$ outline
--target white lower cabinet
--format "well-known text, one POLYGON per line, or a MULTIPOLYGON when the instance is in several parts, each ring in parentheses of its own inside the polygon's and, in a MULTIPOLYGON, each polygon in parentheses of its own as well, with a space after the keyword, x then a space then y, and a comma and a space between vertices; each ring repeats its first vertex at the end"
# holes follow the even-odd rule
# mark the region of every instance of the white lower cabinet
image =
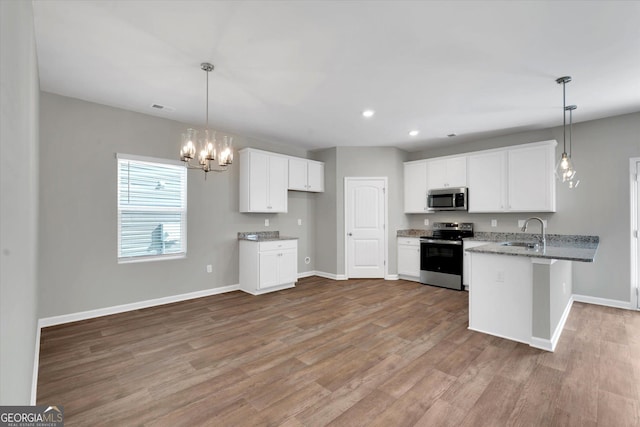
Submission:
POLYGON ((468 241, 464 240, 463 243, 463 284, 468 291, 470 280, 470 276, 471 272, 470 263, 471 255, 466 252, 467 249, 491 243, 487 241, 476 241, 474 240, 468 241))
POLYGON ((240 240, 240 289, 251 294, 256 295, 288 288, 295 286, 297 279, 297 240, 280 240, 264 242, 257 242, 240 240))
POLYGON ((407 280, 419 281, 420 271, 420 238, 399 237, 397 240, 397 269, 399 278, 407 280))

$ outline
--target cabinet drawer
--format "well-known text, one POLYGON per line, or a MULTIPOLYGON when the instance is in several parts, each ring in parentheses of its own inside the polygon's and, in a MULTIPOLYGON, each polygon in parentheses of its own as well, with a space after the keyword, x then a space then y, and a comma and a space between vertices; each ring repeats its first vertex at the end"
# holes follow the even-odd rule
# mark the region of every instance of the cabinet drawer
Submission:
POLYGON ((399 245, 403 245, 414 246, 418 247, 420 244, 419 238, 413 238, 399 237, 401 238, 397 238, 397 242, 399 245))
POLYGON ((259 250, 260 252, 264 251, 284 249, 293 249, 297 248, 297 240, 276 240, 278 241, 259 242, 259 250))

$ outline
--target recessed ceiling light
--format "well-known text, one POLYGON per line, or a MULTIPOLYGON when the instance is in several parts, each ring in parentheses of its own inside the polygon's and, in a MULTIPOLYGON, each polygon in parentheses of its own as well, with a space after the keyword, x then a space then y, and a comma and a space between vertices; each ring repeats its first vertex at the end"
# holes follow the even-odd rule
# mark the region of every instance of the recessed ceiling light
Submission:
POLYGON ((446 136, 448 137, 454 137, 458 135, 455 133, 451 133, 446 136))
POLYGON ((368 118, 372 117, 375 113, 375 111, 373 110, 364 110, 362 113, 363 117, 368 118))
POLYGON ((413 130, 409 131, 409 136, 417 136, 419 134, 419 130, 413 130))

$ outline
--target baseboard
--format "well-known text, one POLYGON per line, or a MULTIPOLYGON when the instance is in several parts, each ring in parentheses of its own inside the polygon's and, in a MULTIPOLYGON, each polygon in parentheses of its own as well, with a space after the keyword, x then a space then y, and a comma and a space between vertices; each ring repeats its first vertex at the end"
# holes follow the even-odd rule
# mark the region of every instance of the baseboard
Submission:
POLYGON ((617 300, 608 299, 596 297, 581 295, 573 294, 573 301, 611 307, 632 310, 636 310, 632 306, 630 302, 617 300))
POLYGON ((293 288, 295 287, 295 283, 289 283, 287 284, 268 288, 263 290, 251 291, 244 289, 240 289, 240 291, 244 292, 251 295, 256 296, 287 289, 293 288))
POLYGON ((313 276, 317 275, 315 271, 311 270, 312 271, 301 272, 303 273, 298 273, 298 278, 304 278, 313 276))
POLYGON ((559 340, 563 330, 566 322, 569 316, 574 300, 572 295, 567 304, 559 322, 553 334, 551 339, 552 345, 552 351, 554 351, 557 344, 559 340))
POLYGON ((385 280, 399 280, 399 278, 398 274, 389 274, 385 276, 385 280))
POLYGON ((346 276, 347 275, 341 274, 343 275, 336 275, 336 274, 319 271, 314 271, 314 275, 325 278, 335 280, 348 280, 346 276))
POLYGON ((36 405, 37 391, 39 364, 40 336, 41 338, 41 327, 38 325, 36 329, 36 335, 34 360, 33 365, 32 382, 32 386, 30 400, 30 405, 36 405))
POLYGON ((468 329, 473 331, 478 332, 485 334, 494 336, 499 338, 506 339, 512 341, 519 342, 525 344, 530 344, 530 342, 511 337, 504 335, 486 331, 481 329, 470 326, 468 326, 468 329))
POLYGON ((545 339, 532 336, 530 346, 533 347, 552 352, 554 352, 559 340, 571 310, 573 303, 573 295, 569 300, 557 325, 550 339, 545 339))
POLYGON ((132 303, 109 307, 81 312, 64 315, 38 319, 38 329, 51 326, 94 318, 136 310, 193 299, 224 293, 239 290, 239 284, 215 288, 183 294, 132 303))

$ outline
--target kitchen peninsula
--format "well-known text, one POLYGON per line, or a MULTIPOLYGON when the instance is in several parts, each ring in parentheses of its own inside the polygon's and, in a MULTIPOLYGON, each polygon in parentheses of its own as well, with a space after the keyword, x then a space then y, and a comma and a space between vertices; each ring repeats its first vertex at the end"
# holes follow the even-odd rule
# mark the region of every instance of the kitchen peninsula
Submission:
POLYGON ((599 240, 598 236, 582 236, 548 235, 546 245, 537 245, 530 241, 532 235, 517 234, 479 233, 473 239, 487 241, 487 244, 466 249, 471 256, 470 267, 469 306, 469 329, 528 344, 533 347, 554 351, 572 305, 572 262, 594 262, 599 240))

